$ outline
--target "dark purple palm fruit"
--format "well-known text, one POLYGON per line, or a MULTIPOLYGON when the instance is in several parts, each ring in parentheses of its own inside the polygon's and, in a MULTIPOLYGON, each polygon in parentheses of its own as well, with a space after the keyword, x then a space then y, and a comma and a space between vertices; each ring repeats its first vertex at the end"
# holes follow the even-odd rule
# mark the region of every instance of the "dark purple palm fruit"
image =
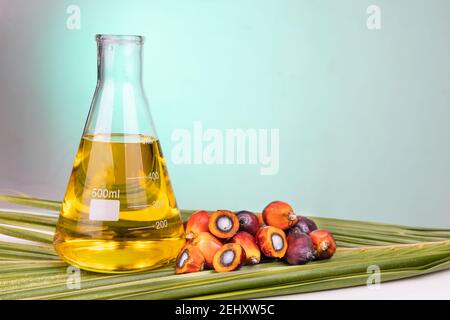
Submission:
POLYGON ((310 237, 306 234, 302 232, 297 228, 293 228, 290 232, 287 238, 287 245, 288 247, 285 255, 285 259, 289 264, 294 265, 299 265, 307 263, 315 258, 315 251, 313 243, 310 237))
POLYGON ((290 230, 297 229, 301 232, 309 235, 311 232, 317 230, 318 228, 315 222, 312 220, 303 216, 298 216, 298 219, 296 223, 290 230))
POLYGON ((239 231, 245 231, 249 233, 254 236, 255 236, 260 227, 260 224, 258 219, 256 215, 249 211, 244 211, 246 210, 237 212, 237 216, 239 221, 240 226, 239 227, 239 231))

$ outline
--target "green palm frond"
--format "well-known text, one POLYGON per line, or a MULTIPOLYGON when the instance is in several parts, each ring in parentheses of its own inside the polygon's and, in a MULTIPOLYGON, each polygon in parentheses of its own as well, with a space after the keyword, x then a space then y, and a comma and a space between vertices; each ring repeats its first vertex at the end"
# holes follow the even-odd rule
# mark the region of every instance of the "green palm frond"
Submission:
MULTIPOLYGON (((107 275, 81 271, 81 288, 72 290, 67 287, 67 265, 58 258, 53 250, 51 243, 60 205, 59 202, 28 197, 8 196, 0 195, 0 201, 4 201, 49 210, 45 213, 21 210, 0 209, 0 233, 36 243, 24 244, 0 242, 0 299, 224 299, 264 297, 364 285, 371 274, 367 267, 374 265, 381 269, 381 282, 421 275, 450 268, 450 229, 413 228, 409 227, 376 223, 322 218, 314 218, 320 228, 327 229, 334 233, 338 244, 337 254, 330 260, 314 262, 300 266, 290 266, 280 261, 265 262, 254 266, 245 266, 238 270, 228 273, 219 273, 208 271, 179 275, 174 275, 174 266, 170 265, 153 271, 129 274, 107 275)), ((193 211, 182 211, 182 215, 185 220, 193 211)))

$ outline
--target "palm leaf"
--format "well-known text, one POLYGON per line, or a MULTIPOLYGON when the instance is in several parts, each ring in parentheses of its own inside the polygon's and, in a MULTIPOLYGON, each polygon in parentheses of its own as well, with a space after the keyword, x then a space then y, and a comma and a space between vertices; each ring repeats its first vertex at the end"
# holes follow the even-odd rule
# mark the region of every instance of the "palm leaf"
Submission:
POLYGON ((183 275, 174 275, 173 269, 169 267, 150 272, 124 275, 101 275, 85 272, 81 274, 81 290, 68 290, 66 286, 65 267, 54 268, 54 272, 36 277, 39 281, 33 285, 27 280, 24 285, 18 280, 13 290, 3 290, 2 299, 156 299, 249 298, 314 291, 365 284, 368 277, 367 268, 371 265, 377 265, 381 270, 381 278, 383 282, 439 271, 450 267, 450 241, 432 243, 366 248, 341 249, 330 261, 316 262, 301 266, 288 266, 281 262, 273 262, 252 266, 246 266, 235 272, 218 274, 212 271, 206 271, 183 275))
MULTIPOLYGON (((365 285, 369 276, 367 268, 372 265, 376 265, 380 268, 382 282, 421 275, 450 268, 450 229, 440 229, 416 228, 367 222, 319 218, 314 218, 321 228, 328 229, 334 233, 339 245, 336 255, 330 261, 319 261, 300 266, 289 266, 279 261, 266 262, 253 266, 245 266, 236 271, 228 273, 217 273, 213 271, 205 271, 175 276, 173 264, 153 271, 131 274, 107 275, 81 271, 81 290, 71 290, 67 288, 67 265, 59 260, 55 254, 51 245, 52 233, 57 220, 57 212, 61 206, 59 202, 27 197, 0 196, 1 200, 34 207, 44 208, 53 212, 41 213, 32 211, 0 209, 0 233, 28 240, 38 241, 41 245, 21 244, 0 242, 0 299, 206 299, 253 298, 316 291, 361 285, 365 285)), ((183 211, 182 215, 185 220, 193 211, 183 211)))
POLYGON ((49 200, 40 199, 32 197, 25 195, 17 196, 0 194, 0 201, 16 204, 21 205, 30 206, 38 208, 46 209, 55 211, 59 211, 61 207, 61 202, 49 200))

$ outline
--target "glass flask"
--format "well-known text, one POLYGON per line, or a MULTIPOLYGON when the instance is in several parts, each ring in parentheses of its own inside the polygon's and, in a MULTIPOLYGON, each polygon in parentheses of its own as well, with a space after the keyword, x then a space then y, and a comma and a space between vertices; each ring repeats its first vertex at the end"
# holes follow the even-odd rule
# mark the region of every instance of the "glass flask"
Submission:
POLYGON ((111 273, 129 272, 155 268, 174 260, 184 244, 184 230, 159 141, 155 132, 151 115, 144 93, 142 81, 142 53, 143 37, 135 36, 97 35, 98 61, 98 79, 96 89, 67 188, 56 230, 54 241, 55 250, 69 264, 91 271, 111 273))

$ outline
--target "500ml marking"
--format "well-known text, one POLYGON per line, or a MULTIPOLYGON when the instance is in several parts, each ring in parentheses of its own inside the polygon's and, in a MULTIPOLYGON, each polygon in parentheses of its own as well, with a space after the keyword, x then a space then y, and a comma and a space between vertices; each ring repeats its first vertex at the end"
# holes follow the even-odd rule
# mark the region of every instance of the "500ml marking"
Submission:
POLYGON ((93 188, 91 195, 92 195, 92 198, 103 199, 107 199, 109 198, 116 199, 120 198, 120 190, 109 190, 105 188, 93 188))

